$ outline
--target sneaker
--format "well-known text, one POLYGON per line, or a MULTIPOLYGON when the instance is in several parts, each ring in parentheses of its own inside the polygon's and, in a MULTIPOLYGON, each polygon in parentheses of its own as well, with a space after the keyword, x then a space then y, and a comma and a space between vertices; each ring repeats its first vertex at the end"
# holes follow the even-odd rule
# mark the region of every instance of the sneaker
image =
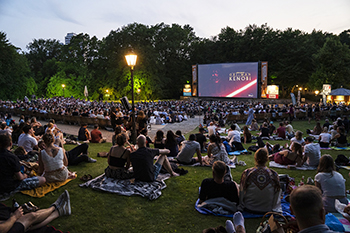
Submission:
POLYGON ((98 161, 95 159, 91 159, 93 158, 89 157, 88 160, 89 163, 94 163, 98 161))
POLYGON ((66 195, 66 194, 64 191, 53 204, 52 203, 50 207, 53 206, 54 206, 57 210, 59 205, 60 206, 66 195))
POLYGON ((69 194, 67 190, 65 190, 63 198, 61 204, 57 207, 58 213, 59 211, 59 216, 71 215, 71 211, 70 200, 69 194))

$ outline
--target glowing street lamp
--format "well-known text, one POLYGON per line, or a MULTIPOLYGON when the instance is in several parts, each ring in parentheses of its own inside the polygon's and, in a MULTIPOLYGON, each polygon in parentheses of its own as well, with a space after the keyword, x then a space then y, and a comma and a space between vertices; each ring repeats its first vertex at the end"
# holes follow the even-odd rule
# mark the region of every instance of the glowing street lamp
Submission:
POLYGON ((319 90, 316 90, 315 93, 316 97, 320 92, 319 90))
POLYGON ((65 88, 65 84, 60 85, 62 86, 63 92, 63 98, 65 95, 64 94, 65 88))
POLYGON ((136 128, 135 115, 134 98, 134 86, 133 73, 134 67, 136 64, 137 59, 137 55, 132 52, 125 56, 127 64, 130 68, 131 75, 132 93, 132 140, 133 144, 136 144, 136 128))

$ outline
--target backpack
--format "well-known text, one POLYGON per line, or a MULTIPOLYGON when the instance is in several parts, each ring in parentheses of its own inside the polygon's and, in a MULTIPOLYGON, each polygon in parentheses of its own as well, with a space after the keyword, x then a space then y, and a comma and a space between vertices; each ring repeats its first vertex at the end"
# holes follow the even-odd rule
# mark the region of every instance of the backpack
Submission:
POLYGON ((345 155, 341 154, 339 154, 335 160, 335 164, 339 166, 345 166, 350 165, 350 161, 345 155))

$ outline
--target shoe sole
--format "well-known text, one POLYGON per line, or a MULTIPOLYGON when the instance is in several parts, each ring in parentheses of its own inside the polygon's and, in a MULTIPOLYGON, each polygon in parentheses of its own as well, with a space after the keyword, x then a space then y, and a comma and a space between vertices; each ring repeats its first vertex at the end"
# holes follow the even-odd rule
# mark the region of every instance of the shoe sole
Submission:
POLYGON ((66 215, 71 215, 71 211, 70 198, 69 194, 67 190, 65 190, 66 195, 67 195, 68 209, 68 214, 66 215))

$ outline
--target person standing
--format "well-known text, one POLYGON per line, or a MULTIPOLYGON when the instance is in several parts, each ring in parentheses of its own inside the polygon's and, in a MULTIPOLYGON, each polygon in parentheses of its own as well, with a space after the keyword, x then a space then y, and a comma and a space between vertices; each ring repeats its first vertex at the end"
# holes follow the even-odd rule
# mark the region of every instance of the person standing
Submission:
POLYGON ((253 105, 249 105, 248 116, 246 123, 246 125, 251 125, 252 123, 253 118, 254 120, 254 110, 252 106, 253 105))

